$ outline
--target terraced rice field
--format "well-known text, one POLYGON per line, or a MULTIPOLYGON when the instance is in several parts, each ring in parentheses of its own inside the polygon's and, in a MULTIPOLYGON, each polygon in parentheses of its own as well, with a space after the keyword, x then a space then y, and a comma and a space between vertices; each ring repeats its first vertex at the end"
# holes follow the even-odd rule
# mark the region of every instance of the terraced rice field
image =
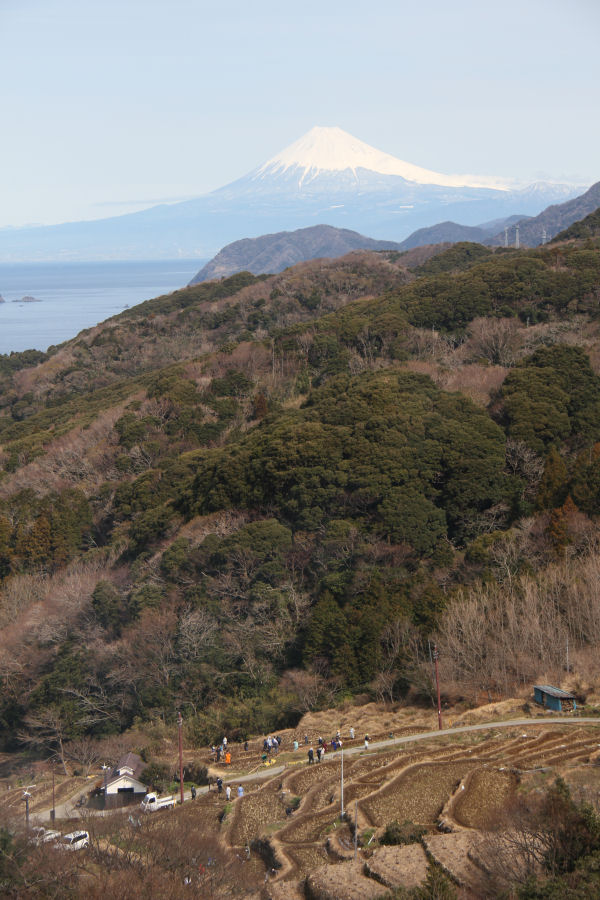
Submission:
POLYGON ((327 862, 330 861, 325 848, 316 844, 309 844, 307 845, 298 845, 288 849, 287 852, 294 867, 294 877, 305 875, 327 862))
MULTIPOLYGON (((344 795, 346 811, 358 815, 358 834, 375 833, 367 857, 377 845, 377 838, 391 821, 409 821, 425 826, 441 862, 463 882, 471 877, 477 866, 465 860, 464 847, 498 819, 517 789, 518 783, 541 768, 564 772, 570 765, 585 765, 600 745, 600 732, 590 728, 553 729, 537 723, 521 731, 517 728, 480 735, 454 735, 442 741, 428 740, 418 744, 386 748, 384 752, 344 757, 344 795), (456 831, 453 835, 439 836, 437 827, 443 809, 444 824, 456 831)), ((340 859, 353 856, 353 832, 350 824, 340 824, 340 796, 341 754, 330 754, 322 764, 296 764, 256 786, 247 785, 245 797, 235 800, 223 823, 219 822, 225 809, 225 798, 212 791, 183 808, 187 825, 217 836, 239 856, 244 856, 246 845, 260 837, 270 849, 262 862, 253 849, 253 864, 270 870, 274 859, 282 865, 274 884, 284 879, 296 886, 302 878, 329 863, 339 874, 353 870, 340 859), (293 798, 300 798, 298 809, 287 815, 293 798)), ((388 868, 402 876, 402 867, 390 851, 388 868)), ((337 884, 336 877, 322 871, 320 881, 323 887, 337 884)), ((339 898, 350 898, 352 886, 350 878, 339 898)), ((422 869, 422 848, 415 844, 410 852, 417 855, 422 869)), ((385 887, 379 883, 379 894, 385 893, 385 887)), ((359 852, 359 864, 367 858, 359 852)))
POLYGON ((331 811, 312 815, 309 813, 299 818, 283 829, 278 836, 280 840, 290 845, 298 843, 313 842, 325 839, 327 835, 332 828, 338 811, 335 812, 331 811))
POLYGON ((417 764, 412 766, 386 786, 361 802, 360 808, 371 825, 383 826, 395 819, 401 822, 407 820, 429 827, 433 827, 445 803, 457 784, 476 764, 473 760, 466 759, 458 762, 417 764))
POLYGON ((366 862, 366 867, 370 874, 384 885, 391 887, 415 888, 422 884, 427 875, 428 863, 424 848, 419 843, 405 846, 389 846, 380 848, 374 856, 366 862))
POLYGON ((484 830, 493 827, 499 816, 506 807, 516 790, 518 781, 514 772, 490 768, 483 768, 474 770, 467 779, 464 789, 459 791, 457 799, 452 810, 453 818, 458 824, 467 828, 484 830))
POLYGON ((235 801, 234 819, 229 834, 229 841, 233 846, 242 847, 248 842, 261 835, 268 827, 278 822, 286 822, 286 804, 280 794, 266 786, 235 801))

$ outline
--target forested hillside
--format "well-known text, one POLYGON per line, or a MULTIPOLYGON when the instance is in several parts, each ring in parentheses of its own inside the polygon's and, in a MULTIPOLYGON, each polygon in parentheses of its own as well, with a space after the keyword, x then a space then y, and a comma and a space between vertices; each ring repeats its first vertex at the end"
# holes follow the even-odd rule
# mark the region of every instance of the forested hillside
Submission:
POLYGON ((0 712, 4 748, 27 744, 62 752, 75 738, 120 732, 139 719, 170 718, 182 707, 190 740, 213 741, 225 728, 233 736, 290 724, 304 711, 349 693, 428 700, 431 689, 427 649, 430 639, 440 643, 446 690, 457 696, 506 695, 541 674, 561 680, 563 637, 569 636, 574 667, 597 656, 600 614, 595 572, 600 572, 600 241, 587 238, 523 252, 460 243, 436 256, 422 248, 419 255, 359 251, 339 260, 309 262, 270 277, 243 273, 146 302, 43 354, 32 351, 0 358, 0 712))

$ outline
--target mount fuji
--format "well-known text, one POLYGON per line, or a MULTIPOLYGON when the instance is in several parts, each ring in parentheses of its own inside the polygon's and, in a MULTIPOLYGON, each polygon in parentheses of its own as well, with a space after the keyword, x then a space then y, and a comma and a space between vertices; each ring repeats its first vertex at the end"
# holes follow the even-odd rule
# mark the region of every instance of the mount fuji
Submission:
POLYGON ((400 241, 416 229, 450 219, 467 226, 512 215, 536 215, 551 203, 559 203, 579 195, 587 185, 544 182, 526 186, 501 177, 469 175, 448 175, 427 170, 384 153, 336 127, 317 127, 240 179, 199 198, 170 205, 163 205, 113 218, 51 226, 0 230, 0 261, 138 259, 212 256, 223 246, 239 239, 322 224, 359 231, 374 238, 400 241))
POLYGON ((254 184, 271 183, 277 178, 297 183, 298 191, 307 190, 324 179, 350 173, 357 186, 371 174, 399 178, 416 184, 458 188, 470 187, 506 190, 511 186, 508 181, 491 177, 446 175, 418 167, 376 149, 349 134, 338 127, 314 127, 297 141, 269 160, 248 177, 254 184))

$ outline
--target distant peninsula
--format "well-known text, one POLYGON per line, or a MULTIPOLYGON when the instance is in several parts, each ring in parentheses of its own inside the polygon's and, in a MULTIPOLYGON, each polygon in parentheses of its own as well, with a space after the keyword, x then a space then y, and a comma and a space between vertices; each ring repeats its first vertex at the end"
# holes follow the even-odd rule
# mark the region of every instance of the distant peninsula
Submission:
POLYGON ((35 303, 42 302, 42 300, 34 297, 30 295, 27 295, 18 300, 11 301, 17 303, 35 303))

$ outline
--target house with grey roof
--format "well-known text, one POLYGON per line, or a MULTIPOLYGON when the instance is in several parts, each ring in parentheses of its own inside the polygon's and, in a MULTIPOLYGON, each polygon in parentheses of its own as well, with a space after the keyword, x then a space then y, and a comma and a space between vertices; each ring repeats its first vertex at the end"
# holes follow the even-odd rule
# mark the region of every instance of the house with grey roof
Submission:
POLYGON ((145 795, 147 791, 147 785, 143 783, 140 779, 141 774, 146 766, 141 757, 131 751, 122 757, 115 766, 102 789, 107 795, 127 794, 134 795, 140 794, 145 795))

